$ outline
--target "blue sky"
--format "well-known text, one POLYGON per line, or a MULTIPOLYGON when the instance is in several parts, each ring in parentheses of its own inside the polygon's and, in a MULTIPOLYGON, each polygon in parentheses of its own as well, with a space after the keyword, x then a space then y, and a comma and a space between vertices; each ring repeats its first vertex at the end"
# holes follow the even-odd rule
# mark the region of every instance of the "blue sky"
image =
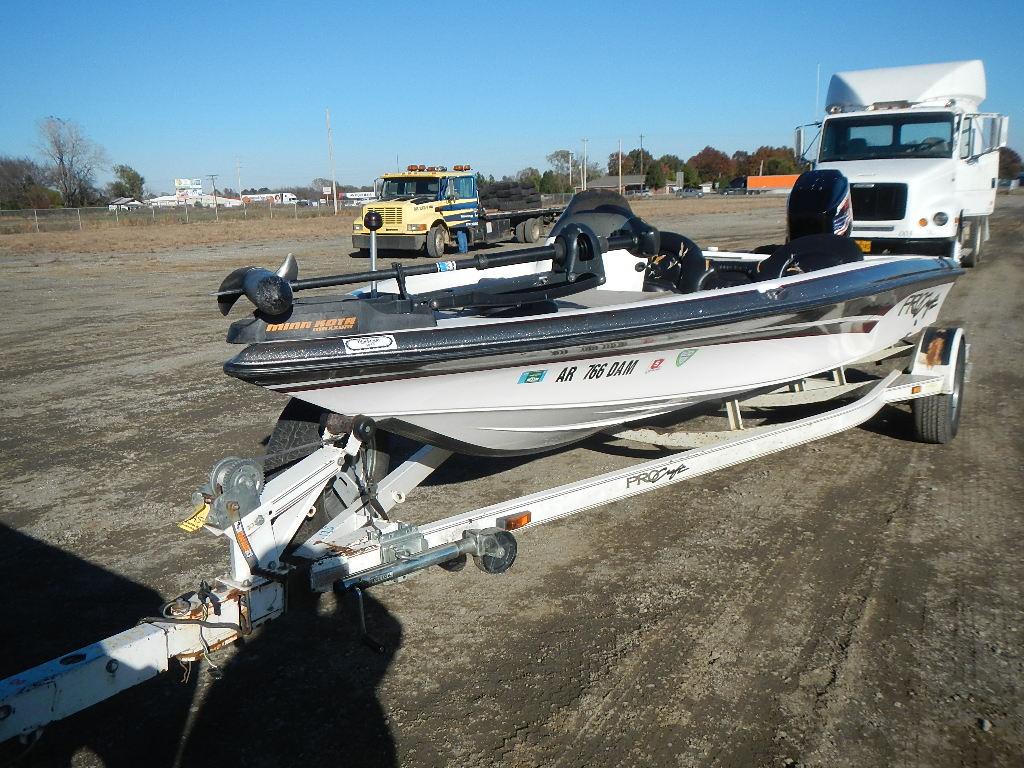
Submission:
POLYGON ((1024 151, 1024 2, 846 2, 834 5, 805 2, 625 2, 387 3, 207 3, 97 3, 63 2, 7 4, 2 17, 6 68, 0 83, 0 154, 37 156, 37 120, 50 114, 74 121, 117 162, 135 166, 153 192, 170 191, 172 177, 219 173, 221 185, 235 187, 235 157, 241 160, 243 187, 303 184, 329 174, 324 123, 324 107, 331 108, 339 183, 363 184, 398 163, 467 164, 495 177, 528 166, 545 167, 544 156, 557 148, 580 149, 583 136, 589 139, 590 155, 603 163, 621 138, 625 150, 643 143, 656 156, 670 152, 686 158, 708 144, 727 151, 791 143, 793 126, 814 119, 816 66, 821 66, 821 102, 832 71, 982 57, 987 69, 988 97, 982 108, 1011 115, 1011 146, 1024 151))

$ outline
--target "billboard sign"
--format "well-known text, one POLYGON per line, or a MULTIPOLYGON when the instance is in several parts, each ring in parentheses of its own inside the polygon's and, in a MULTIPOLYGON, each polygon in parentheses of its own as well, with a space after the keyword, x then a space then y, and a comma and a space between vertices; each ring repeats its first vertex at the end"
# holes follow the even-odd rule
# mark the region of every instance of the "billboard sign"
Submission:
POLYGON ((179 200, 197 198, 201 197, 203 193, 202 179, 176 178, 174 180, 175 194, 179 200))

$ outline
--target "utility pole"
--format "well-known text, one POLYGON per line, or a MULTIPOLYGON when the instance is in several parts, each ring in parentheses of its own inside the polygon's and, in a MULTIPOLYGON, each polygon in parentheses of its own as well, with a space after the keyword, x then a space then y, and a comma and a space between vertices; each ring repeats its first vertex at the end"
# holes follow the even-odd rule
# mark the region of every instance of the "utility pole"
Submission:
POLYGON ((207 176, 211 181, 213 189, 214 202, 215 216, 215 220, 219 221, 218 201, 217 197, 216 180, 220 174, 208 174, 207 176))
POLYGON ((573 189, 572 179, 573 171, 573 154, 570 150, 568 153, 568 160, 569 178, 568 182, 570 189, 570 194, 573 189))
POLYGON ((333 144, 333 139, 330 118, 329 107, 326 111, 326 120, 329 156, 331 169, 332 189, 334 209, 334 214, 338 216, 338 204, 336 178, 333 144))
POLYGON ((587 186, 587 145, 588 141, 587 137, 582 139, 583 147, 583 158, 581 171, 582 185, 582 190, 586 192, 587 186))
POLYGON ((643 165, 644 163, 644 159, 643 140, 644 136, 641 132, 640 137, 640 175, 644 177, 644 169, 643 165))
POLYGON ((236 155, 236 181, 238 185, 237 192, 239 196, 239 200, 242 204, 243 208, 243 217, 247 218, 247 207, 242 196, 240 177, 240 160, 236 155))
POLYGON ((618 144, 618 151, 617 155, 618 163, 618 192, 621 196, 623 192, 622 181, 622 162, 621 139, 619 139, 618 144))

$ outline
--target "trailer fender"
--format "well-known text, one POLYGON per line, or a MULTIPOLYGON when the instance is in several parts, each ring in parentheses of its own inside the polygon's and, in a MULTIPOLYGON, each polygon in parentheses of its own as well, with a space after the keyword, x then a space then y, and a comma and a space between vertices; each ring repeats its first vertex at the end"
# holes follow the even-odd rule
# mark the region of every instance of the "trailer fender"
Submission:
MULTIPOLYGON (((961 339, 965 337, 963 328, 956 326, 949 327, 937 326, 928 326, 922 333, 916 346, 908 372, 913 375, 942 375, 943 383, 941 393, 946 394, 953 393, 961 339)), ((964 343, 965 364, 969 362, 969 345, 964 343)))

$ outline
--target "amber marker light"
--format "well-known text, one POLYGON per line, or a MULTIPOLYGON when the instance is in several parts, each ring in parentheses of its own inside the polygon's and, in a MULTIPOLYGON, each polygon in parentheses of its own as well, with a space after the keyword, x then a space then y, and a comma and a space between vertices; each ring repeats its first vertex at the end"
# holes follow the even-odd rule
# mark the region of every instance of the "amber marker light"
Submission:
POLYGON ((526 511, 521 513, 502 518, 496 521, 498 527, 506 531, 512 531, 526 526, 531 522, 532 516, 531 511, 526 511))
POLYGON ((914 385, 911 390, 912 395, 913 394, 918 394, 922 391, 922 387, 919 385, 914 385))
POLYGON ((920 218, 918 224, 919 222, 919 226, 924 227, 926 227, 928 222, 926 218, 920 218))

